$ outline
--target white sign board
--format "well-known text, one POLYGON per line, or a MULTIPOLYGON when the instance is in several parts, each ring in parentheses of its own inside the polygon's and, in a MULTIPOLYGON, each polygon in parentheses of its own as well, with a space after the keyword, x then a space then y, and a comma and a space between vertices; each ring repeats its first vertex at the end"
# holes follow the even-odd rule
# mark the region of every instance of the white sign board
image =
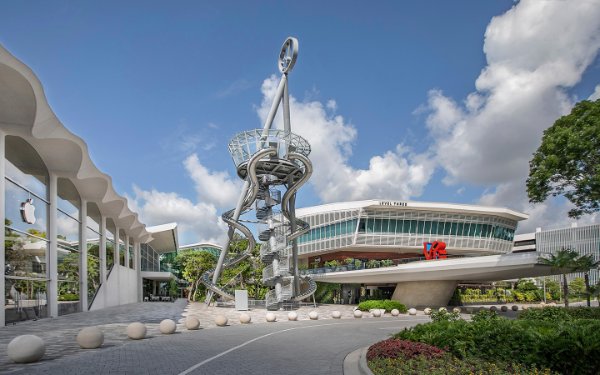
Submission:
POLYGON ((248 291, 246 290, 235 290, 235 309, 238 311, 247 311, 248 309, 248 291))

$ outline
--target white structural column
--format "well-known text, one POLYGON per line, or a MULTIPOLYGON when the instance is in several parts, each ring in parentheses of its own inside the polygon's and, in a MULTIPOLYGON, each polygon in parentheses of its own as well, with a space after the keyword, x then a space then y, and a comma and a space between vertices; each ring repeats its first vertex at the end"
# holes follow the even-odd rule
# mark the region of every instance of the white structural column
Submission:
POLYGON ((106 264, 107 266, 106 259, 106 217, 103 215, 101 215, 101 219, 99 225, 100 238, 99 239, 99 246, 100 268, 100 281, 102 285, 105 285, 107 277, 106 264))
POLYGON ((143 283, 141 275, 141 246, 140 242, 135 241, 134 244, 134 265, 136 272, 136 277, 138 289, 138 302, 143 302, 143 283))
POLYGON ((48 222, 48 236, 49 244, 47 264, 48 274, 48 290, 47 299, 49 310, 49 317, 58 317, 58 283, 57 260, 58 247, 57 244, 57 175, 50 171, 49 176, 48 191, 49 199, 48 222))
POLYGON ((130 259, 129 250, 129 244, 130 238, 128 234, 126 234, 125 239, 125 247, 124 262, 125 262, 124 266, 128 268, 129 268, 129 257, 130 259))
POLYGON ((103 297, 102 305, 107 307, 108 294, 107 275, 106 246, 107 240, 106 217, 101 213, 99 228, 100 235, 99 242, 100 270, 100 276, 101 288, 105 291, 102 293, 103 297))
POLYGON ((114 259, 113 264, 113 271, 117 271, 118 269, 117 265, 121 264, 120 263, 120 256, 119 258, 120 247, 119 242, 120 244, 120 237, 119 233, 120 231, 119 227, 115 224, 114 242, 115 241, 113 252, 114 252, 113 257, 114 259))
MULTIPOLYGON (((0 196, 1 194, 0 203, 0 216, 4 223, 5 215, 5 172, 6 174, 5 165, 5 136, 4 132, 0 131, 0 196)), ((3 274, 0 278, 0 327, 5 325, 5 285, 5 277, 3 274)), ((5 270, 5 232, 3 229, 0 233, 0 269, 5 270)))
POLYGON ((120 305, 120 290, 118 289, 120 285, 120 255, 119 257, 120 251, 120 229, 115 221, 115 234, 114 259, 113 268, 111 272, 112 278, 116 278, 115 289, 113 290, 106 289, 107 293, 115 293, 116 295, 117 304, 120 305))
POLYGON ((81 200, 80 215, 80 236, 79 240, 80 258, 79 269, 80 267, 79 278, 81 311, 88 311, 88 264, 87 260, 88 256, 87 235, 87 201, 83 199, 81 200))

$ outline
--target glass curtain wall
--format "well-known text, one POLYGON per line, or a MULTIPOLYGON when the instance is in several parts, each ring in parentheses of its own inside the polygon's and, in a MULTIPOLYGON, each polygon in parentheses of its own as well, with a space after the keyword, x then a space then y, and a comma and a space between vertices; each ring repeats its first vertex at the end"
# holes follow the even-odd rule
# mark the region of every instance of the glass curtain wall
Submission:
POLYGON ((19 137, 7 136, 6 140, 5 177, 6 186, 5 193, 5 257, 5 308, 7 324, 24 320, 43 318, 48 316, 47 292, 47 283, 48 279, 46 261, 49 249, 47 235, 48 211, 49 207, 48 196, 48 171, 38 154, 29 144, 19 137), (28 202, 27 208, 28 214, 22 215, 21 206, 28 202))
POLYGON ((134 252, 133 247, 130 243, 128 246, 128 250, 129 262, 128 267, 132 269, 135 269, 134 262, 134 252))
POLYGON ((119 231, 119 234, 117 239, 115 240, 118 242, 119 256, 119 262, 118 264, 122 266, 126 266, 125 263, 125 253, 126 249, 124 241, 125 237, 123 231, 119 231))
POLYGON ((114 260, 115 238, 114 234, 116 230, 114 222, 110 219, 106 219, 106 258, 107 278, 114 265, 114 260))
POLYGON ((95 296, 101 285, 100 270, 101 265, 100 258, 100 248, 101 236, 99 223, 101 219, 99 210, 96 204, 92 203, 87 203, 87 210, 88 214, 87 221, 86 235, 88 251, 87 255, 88 281, 87 291, 88 297, 88 308, 92 306, 95 296))
POLYGON ((79 194, 71 182, 68 179, 60 178, 57 181, 58 194, 57 201, 57 260, 58 282, 58 315, 64 315, 70 313, 81 311, 80 300, 80 292, 86 293, 80 290, 80 253, 79 249, 80 227, 79 215, 80 199, 79 194))

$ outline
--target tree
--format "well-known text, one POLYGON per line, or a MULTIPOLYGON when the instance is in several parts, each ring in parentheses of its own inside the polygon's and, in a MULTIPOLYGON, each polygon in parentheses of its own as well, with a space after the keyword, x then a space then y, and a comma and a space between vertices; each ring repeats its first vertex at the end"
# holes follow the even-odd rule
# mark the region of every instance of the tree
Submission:
POLYGON ((591 297, 592 291, 590 286, 589 277, 589 271, 594 268, 596 268, 600 265, 600 261, 596 261, 592 254, 582 256, 577 259, 577 266, 576 270, 584 273, 584 281, 586 294, 587 306, 590 307, 591 305, 591 297))
POLYGON ((560 118, 549 128, 545 130, 542 139, 542 143, 534 154, 530 164, 530 172, 526 183, 529 200, 533 203, 540 203, 544 201, 550 196, 562 195, 576 206, 568 212, 569 217, 578 218, 584 214, 600 211, 600 99, 593 102, 585 100, 575 105, 570 114, 560 118))
POLYGON ((582 294, 585 294, 586 288, 585 283, 583 278, 579 277, 572 279, 569 285, 569 290, 571 294, 575 295, 579 298, 582 294))
POLYGON ((551 255, 547 258, 543 257, 539 258, 540 263, 551 266, 552 269, 561 271, 563 279, 563 293, 566 307, 569 307, 569 291, 566 274, 572 272, 577 269, 578 265, 577 261, 579 254, 573 250, 564 248, 551 255))
POLYGON ((185 251, 177 255, 177 261, 182 267, 181 271, 184 279, 190 282, 190 292, 187 299, 191 301, 196 301, 198 292, 202 292, 202 286, 200 280, 203 274, 207 271, 215 267, 216 263, 216 259, 211 253, 203 251, 185 251))

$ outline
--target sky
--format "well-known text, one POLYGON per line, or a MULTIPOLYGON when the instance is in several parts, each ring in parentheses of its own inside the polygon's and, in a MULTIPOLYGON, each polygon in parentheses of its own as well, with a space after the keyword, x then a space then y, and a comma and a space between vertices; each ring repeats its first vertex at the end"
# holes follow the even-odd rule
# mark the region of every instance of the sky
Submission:
MULTIPOLYGON (((33 70, 42 83, 50 105, 64 125, 87 142, 94 163, 113 178, 115 190, 127 198, 130 206, 147 226, 177 221, 181 244, 207 241, 221 243, 227 232, 219 214, 235 206, 241 185, 226 145, 237 132, 262 127, 280 76, 276 63, 282 42, 290 35, 299 39, 299 58, 289 77, 292 130, 311 142, 314 174, 298 194, 297 207, 352 200, 375 199, 463 203, 506 207, 531 215, 519 225, 518 233, 570 225, 568 201, 559 197, 534 205, 528 203, 525 187, 529 161, 540 143, 543 131, 581 100, 600 98, 600 0, 556 1, 327 1, 220 1, 104 1, 100 2, 3 0, 0 4, 0 43, 33 70)), ((583 216, 579 225, 600 222, 600 214, 583 216)))

